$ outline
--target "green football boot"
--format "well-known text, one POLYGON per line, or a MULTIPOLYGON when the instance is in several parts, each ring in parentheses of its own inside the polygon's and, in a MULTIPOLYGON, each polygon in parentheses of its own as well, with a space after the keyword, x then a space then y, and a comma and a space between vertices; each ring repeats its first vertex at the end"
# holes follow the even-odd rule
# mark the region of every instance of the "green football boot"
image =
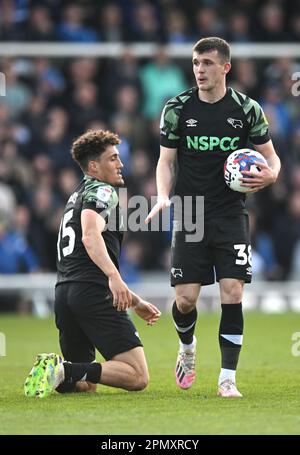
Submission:
POLYGON ((31 397, 35 397, 44 398, 51 394, 51 393, 64 379, 64 370, 62 358, 56 354, 52 353, 50 354, 39 354, 34 365, 25 381, 24 387, 25 395, 31 397))
POLYGON ((48 354, 44 353, 42 354, 38 354, 36 358, 36 360, 28 376, 25 381, 24 387, 25 395, 30 397, 32 396, 36 396, 36 392, 38 385, 43 377, 45 372, 45 361, 48 355, 48 354))

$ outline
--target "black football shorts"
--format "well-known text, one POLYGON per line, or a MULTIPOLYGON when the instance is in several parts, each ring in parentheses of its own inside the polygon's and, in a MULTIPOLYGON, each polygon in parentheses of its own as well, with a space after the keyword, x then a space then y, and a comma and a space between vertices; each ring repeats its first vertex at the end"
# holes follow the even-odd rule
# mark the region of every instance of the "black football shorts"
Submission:
POLYGON ((116 355, 125 352, 142 345, 137 331, 133 323, 130 319, 126 311, 118 311, 113 305, 112 295, 107 288, 96 283, 78 282, 57 284, 55 292, 55 317, 56 325, 59 331, 59 338, 61 350, 65 360, 73 362, 91 362, 95 360, 95 347, 106 360, 110 360, 116 355))
POLYGON ((232 278, 242 280, 246 283, 251 282, 252 274, 251 251, 248 214, 237 215, 237 216, 217 218, 204 223, 204 236, 201 242, 186 242, 186 232, 173 229, 172 246, 171 250, 172 254, 171 285, 176 286, 177 284, 198 283, 202 285, 209 285, 223 278, 232 278))

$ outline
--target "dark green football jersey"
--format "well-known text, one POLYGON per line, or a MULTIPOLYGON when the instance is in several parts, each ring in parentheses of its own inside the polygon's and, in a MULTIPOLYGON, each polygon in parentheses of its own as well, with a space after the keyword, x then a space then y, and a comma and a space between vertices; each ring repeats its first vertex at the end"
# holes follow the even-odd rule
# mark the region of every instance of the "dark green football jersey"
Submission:
POLYGON ((215 103, 209 103, 201 101, 198 96, 198 88, 194 87, 169 100, 164 107, 161 118, 161 145, 170 148, 177 148, 178 166, 178 175, 174 194, 181 196, 204 196, 205 217, 239 214, 245 212, 245 195, 231 190, 226 184, 224 178, 224 164, 227 158, 233 151, 248 147, 248 140, 253 144, 263 144, 269 141, 268 124, 261 107, 257 102, 247 96, 229 87, 224 97, 215 103))
POLYGON ((104 230, 102 234, 108 252, 111 259, 117 268, 119 268, 118 262, 123 234, 121 227, 122 221, 122 217, 118 201, 118 196, 115 188, 92 177, 86 176, 85 177, 70 197, 65 207, 60 227, 57 244, 57 266, 58 276, 57 283, 66 282, 95 282, 107 286, 109 281, 106 276, 90 258, 82 242, 81 215, 82 210, 87 208, 95 211, 100 214, 104 218, 109 229, 104 230), (109 222, 113 219, 113 223, 109 222))

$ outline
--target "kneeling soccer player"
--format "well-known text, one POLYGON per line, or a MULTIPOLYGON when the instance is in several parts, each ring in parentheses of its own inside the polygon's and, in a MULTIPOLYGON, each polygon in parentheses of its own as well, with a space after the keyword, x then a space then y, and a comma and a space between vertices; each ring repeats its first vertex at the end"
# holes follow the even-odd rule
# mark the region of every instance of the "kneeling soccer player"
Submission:
POLYGON ((147 386, 149 378, 147 365, 139 336, 126 311, 130 307, 151 326, 160 318, 160 311, 153 305, 130 291, 120 276, 118 262, 123 234, 122 229, 122 220, 116 188, 124 185, 121 170, 123 166, 116 145, 120 143, 119 137, 112 132, 99 130, 86 132, 74 142, 72 148, 72 157, 80 166, 84 173, 84 178, 67 202, 62 218, 57 243, 57 262, 58 276, 55 295, 55 314, 61 350, 65 361, 57 354, 39 354, 34 365, 25 382, 25 396, 47 397, 54 389, 62 393, 76 391, 95 391, 97 383, 129 390, 142 390, 147 386), (102 363, 95 362, 95 348, 107 359, 102 363), (115 223, 114 229, 108 229, 108 222, 114 217, 115 223))

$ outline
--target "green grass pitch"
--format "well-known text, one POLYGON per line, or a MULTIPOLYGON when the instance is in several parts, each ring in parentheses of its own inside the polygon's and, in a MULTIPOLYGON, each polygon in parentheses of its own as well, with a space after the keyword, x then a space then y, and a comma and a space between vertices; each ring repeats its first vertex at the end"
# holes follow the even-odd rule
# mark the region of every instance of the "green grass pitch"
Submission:
POLYGON ((99 435, 134 434, 150 435, 211 434, 300 434, 300 357, 294 357, 291 352, 293 332, 300 332, 300 319, 298 314, 268 315, 246 312, 244 344, 241 355, 238 376, 238 387, 245 397, 236 401, 216 397, 216 388, 220 359, 217 336, 219 314, 200 314, 197 327, 198 346, 197 367, 197 379, 192 389, 185 391, 178 389, 175 384, 173 371, 177 353, 177 340, 170 316, 163 316, 155 327, 147 327, 140 319, 135 321, 144 344, 150 372, 150 384, 144 392, 130 392, 99 386, 97 394, 78 394, 64 395, 54 394, 46 399, 26 398, 23 393, 23 383, 33 363, 36 353, 59 351, 56 330, 53 319, 41 320, 32 317, 0 316, 0 331, 6 335, 7 357, 0 357, 0 434, 95 434, 99 435))

